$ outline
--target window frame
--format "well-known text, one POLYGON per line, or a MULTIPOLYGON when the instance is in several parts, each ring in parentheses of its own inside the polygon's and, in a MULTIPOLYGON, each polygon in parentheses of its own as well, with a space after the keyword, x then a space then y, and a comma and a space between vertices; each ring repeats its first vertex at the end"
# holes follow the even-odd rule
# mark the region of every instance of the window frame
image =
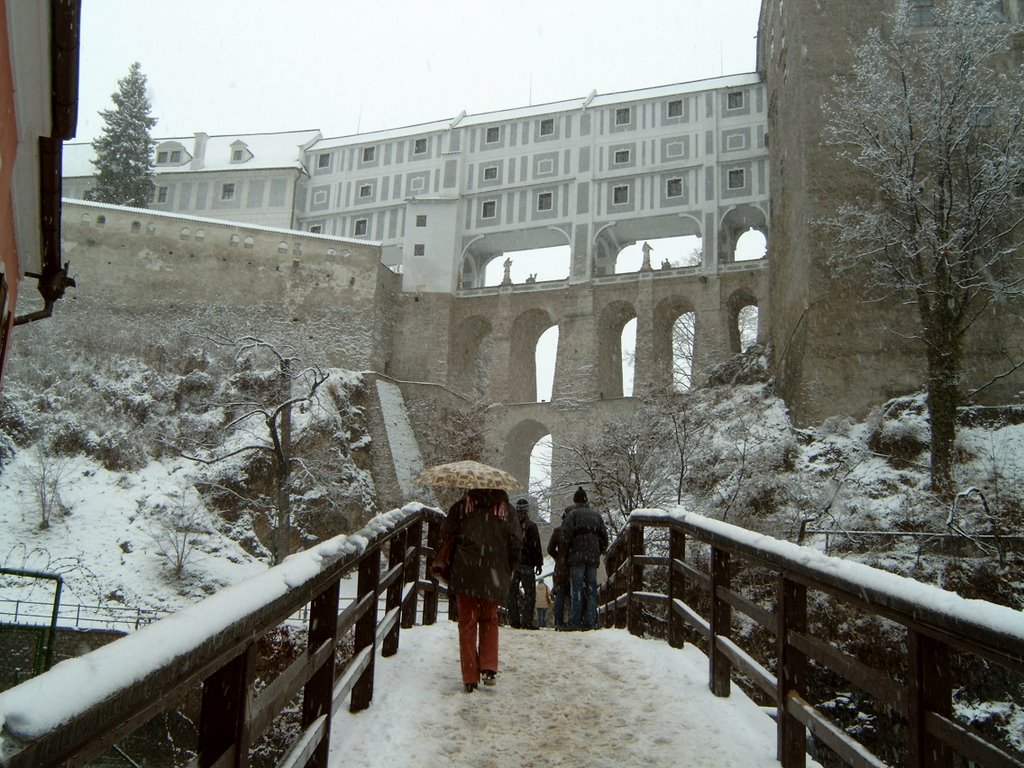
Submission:
POLYGON ((320 169, 330 168, 331 164, 331 153, 327 152, 323 152, 318 154, 317 161, 317 168, 320 169))
POLYGON ((726 95, 726 111, 732 111, 744 109, 746 105, 746 95, 744 91, 741 90, 737 91, 729 91, 726 95), (738 97, 739 103, 738 105, 733 103, 734 97, 738 97))
POLYGON ((376 145, 371 146, 362 147, 361 154, 361 163, 371 163, 376 161, 376 145))
POLYGON ((231 155, 230 162, 234 164, 243 162, 245 158, 245 153, 244 149, 240 148, 233 148, 231 151, 231 155))
POLYGON ((547 190, 545 191, 538 192, 536 200, 535 210, 538 212, 546 212, 554 210, 554 199, 552 191, 547 190), (546 207, 542 204, 546 202, 546 207))
POLYGON ((734 168, 727 171, 727 190, 741 190, 746 188, 746 168, 734 168), (732 182, 737 176, 741 182, 738 186, 732 182))
POLYGON ((487 181, 498 180, 499 164, 494 164, 483 167, 483 180, 487 181))
POLYGON ((155 201, 158 204, 163 204, 167 202, 168 198, 169 190, 167 186, 156 186, 155 201))
POLYGON ((679 198, 683 197, 683 190, 684 190, 682 177, 671 177, 666 180, 666 198, 679 198), (679 190, 673 195, 673 189, 675 187, 679 190))
POLYGON ((501 131, 500 126, 488 126, 485 130, 484 144, 498 144, 501 140, 501 131), (494 138, 491 138, 493 131, 494 138))
POLYGON ((679 118, 683 116, 683 99, 675 99, 667 102, 666 116, 670 118, 679 118), (674 109, 678 104, 678 112, 674 114, 674 109))
POLYGON ((414 243, 413 248, 413 256, 425 256, 425 244, 421 243, 414 243))
POLYGON ((427 214, 417 214, 415 220, 415 227, 427 227, 427 214))
POLYGON ((631 107, 621 107, 615 109, 614 124, 617 127, 632 125, 632 120, 633 108, 631 107), (625 115, 625 120, 621 119, 625 115))
POLYGON ((359 199, 371 198, 373 195, 373 183, 366 183, 359 186, 357 191, 357 195, 359 199))
POLYGON ((628 205, 630 197, 630 185, 617 185, 612 187, 612 205, 628 205), (621 191, 623 199, 619 199, 621 191))
POLYGON ((159 165, 167 164, 168 162, 169 151, 165 150, 157 151, 156 162, 159 165))
POLYGON ((538 135, 542 137, 553 136, 555 135, 555 123, 554 118, 544 118, 539 121, 538 131, 538 135), (549 131, 544 129, 549 128, 549 131))
POLYGON ((358 237, 367 236, 368 230, 368 218, 361 218, 355 220, 353 224, 353 236, 358 237))
POLYGON ((413 144, 413 155, 422 155, 427 153, 428 147, 427 139, 424 137, 414 139, 413 144), (422 142, 422 149, 419 148, 422 142))
POLYGON ((497 219, 497 199, 489 199, 481 201, 481 219, 497 219), (488 209, 490 212, 488 215, 488 209))
POLYGON ((231 201, 235 200, 236 186, 235 182, 225 182, 221 184, 220 197, 220 201, 231 201))
POLYGON ((623 165, 631 163, 631 150, 627 148, 615 149, 613 155, 613 165, 623 165), (619 157, 624 154, 624 158, 619 157))

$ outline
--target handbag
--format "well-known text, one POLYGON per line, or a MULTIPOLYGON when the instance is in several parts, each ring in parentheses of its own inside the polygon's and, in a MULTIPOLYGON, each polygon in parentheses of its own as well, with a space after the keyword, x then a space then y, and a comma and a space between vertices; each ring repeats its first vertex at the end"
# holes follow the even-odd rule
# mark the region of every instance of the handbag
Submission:
POLYGON ((436 552, 431 567, 431 574, 442 583, 447 584, 450 578, 451 566, 451 561, 455 540, 454 535, 448 535, 443 539, 436 552))

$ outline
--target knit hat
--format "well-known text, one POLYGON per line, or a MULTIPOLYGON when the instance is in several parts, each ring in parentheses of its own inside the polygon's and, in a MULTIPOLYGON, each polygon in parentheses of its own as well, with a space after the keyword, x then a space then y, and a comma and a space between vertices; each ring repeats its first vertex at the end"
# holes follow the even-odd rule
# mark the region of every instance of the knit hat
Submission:
POLYGON ((529 501, 525 498, 521 498, 516 501, 515 506, 518 509, 529 509, 529 501))
POLYGON ((573 497, 573 502, 579 504, 587 503, 588 499, 586 492, 582 487, 578 487, 573 497))

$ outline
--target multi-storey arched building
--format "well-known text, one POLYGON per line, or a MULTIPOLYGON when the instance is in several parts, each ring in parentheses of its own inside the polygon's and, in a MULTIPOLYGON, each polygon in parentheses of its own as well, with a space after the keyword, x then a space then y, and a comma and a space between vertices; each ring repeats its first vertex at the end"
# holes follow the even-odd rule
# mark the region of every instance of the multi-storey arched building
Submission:
MULTIPOLYGON (((592 435, 608 415, 626 413, 632 406, 623 385, 621 336, 626 323, 636 321, 635 391, 673 385, 673 326, 683 314, 693 318, 692 372, 696 377, 738 349, 737 315, 745 305, 766 309, 767 260, 735 261, 736 241, 751 228, 765 233, 769 201, 765 89, 757 75, 740 75, 483 114, 382 132, 326 140, 314 132, 159 140, 155 149, 156 187, 151 211, 305 231, 307 236, 363 242, 380 248, 380 261, 400 274, 397 294, 375 277, 377 316, 363 358, 350 356, 351 345, 329 337, 322 345, 335 364, 369 365, 400 381, 433 383, 465 397, 499 404, 489 447, 494 457, 526 476, 532 444, 548 433, 560 445, 592 435), (485 267, 493 259, 548 246, 568 246, 566 274, 530 283, 485 285, 485 267), (685 235, 701 237, 700 263, 684 266, 643 263, 637 272, 615 273, 620 250, 636 242, 685 235), (551 402, 537 403, 535 351, 542 332, 558 327, 551 402)), ((67 192, 87 196, 86 149, 70 147, 64 173, 67 192)), ((226 234, 225 263, 243 253, 226 234)), ((322 301, 347 301, 345 292, 323 294, 322 301)), ((134 248, 130 231, 120 242, 134 248)), ((205 223, 205 232, 224 229, 205 223)))

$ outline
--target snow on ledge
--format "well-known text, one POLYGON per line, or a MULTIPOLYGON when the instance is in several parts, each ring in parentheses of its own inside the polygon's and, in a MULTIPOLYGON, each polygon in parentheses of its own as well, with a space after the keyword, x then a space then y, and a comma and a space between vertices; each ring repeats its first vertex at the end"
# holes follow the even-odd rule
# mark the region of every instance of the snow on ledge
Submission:
POLYGON ((680 506, 671 510, 649 509, 636 510, 629 516, 668 517, 737 543, 793 562, 828 579, 839 579, 921 607, 970 626, 979 626, 1024 642, 1024 612, 978 599, 968 599, 931 584, 927 584, 863 564, 824 554, 812 549, 687 511, 680 506))

